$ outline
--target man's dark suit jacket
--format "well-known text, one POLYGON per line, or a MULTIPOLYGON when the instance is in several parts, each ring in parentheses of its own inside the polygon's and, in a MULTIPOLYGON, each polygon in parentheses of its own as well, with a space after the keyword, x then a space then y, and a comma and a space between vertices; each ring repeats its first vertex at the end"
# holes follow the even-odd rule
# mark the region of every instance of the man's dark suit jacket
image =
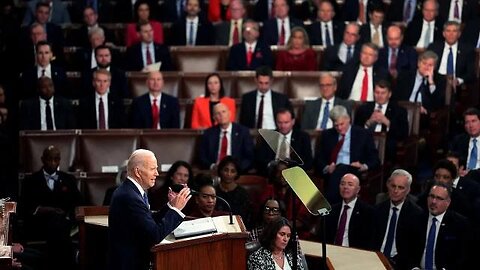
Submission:
MULTIPOLYGON (((89 41, 88 30, 88 26, 84 24, 82 24, 82 26, 75 31, 72 31, 71 36, 67 38, 67 43, 71 46, 90 47, 91 45, 89 41)), ((108 29, 100 25, 98 25, 104 32, 106 42, 113 42, 115 41, 114 37, 115 37, 113 33, 108 29)))
POLYGON ((471 46, 476 47, 479 39, 480 31, 480 19, 476 19, 469 22, 467 22, 460 38, 460 40, 471 45, 471 46))
MULTIPOLYGON (((339 51, 340 47, 340 44, 336 44, 336 45, 329 47, 326 48, 324 53, 323 55, 324 59, 322 60, 322 64, 320 68, 323 71, 341 71, 344 67, 347 64, 342 62, 338 56, 339 51)), ((358 61, 360 53, 361 47, 361 45, 358 41, 354 46, 354 50, 352 58, 346 63, 354 62, 358 61)))
MULTIPOLYGON (((20 43, 16 49, 17 57, 14 63, 17 68, 18 73, 17 74, 21 72, 26 69, 30 68, 36 65, 35 50, 34 46, 29 37, 28 39, 24 39, 24 41, 20 43)), ((60 66, 64 66, 64 58, 63 47, 52 43, 52 52, 55 57, 55 59, 51 61, 51 63, 60 66)))
MULTIPOLYGON (((123 105, 123 101, 118 97, 112 94, 108 94, 108 129, 121 128, 126 128, 126 121, 125 110, 123 105)), ((85 129, 97 129, 97 119, 96 112, 95 95, 90 94, 90 96, 80 100, 79 111, 80 112, 79 121, 80 128, 85 129)))
MULTIPOLYGON (((402 70, 415 70, 417 67, 417 52, 413 47, 402 44, 397 50, 397 59, 396 68, 398 73, 402 70)), ((380 49, 378 55, 378 59, 376 63, 379 67, 387 71, 389 67, 389 48, 386 42, 386 47, 380 49)))
MULTIPOLYGON (((126 98, 130 97, 130 93, 128 88, 128 84, 126 75, 124 71, 116 67, 110 66, 111 80, 110 93, 115 95, 121 98, 126 98)), ((82 74, 82 92, 74 94, 77 97, 85 97, 89 95, 94 92, 93 81, 93 72, 98 68, 94 68, 86 71, 82 74)))
MULTIPOLYGON (((397 252, 396 262, 397 262, 398 269, 405 269, 407 263, 409 259, 407 255, 409 251, 410 243, 412 232, 423 212, 423 210, 408 197, 403 204, 400 212, 397 216, 397 223, 395 233, 395 240, 397 252)), ((389 220, 390 209, 391 203, 389 199, 375 207, 375 225, 374 250, 381 251, 383 241, 388 231, 387 225, 389 220)))
MULTIPOLYGON (((240 118, 239 123, 246 127, 251 128, 256 128, 256 106, 257 90, 253 90, 243 95, 242 96, 241 103, 241 107, 240 118)), ((292 106, 287 96, 283 94, 276 92, 272 90, 268 90, 272 92, 271 93, 273 112, 274 118, 277 111, 281 108, 292 109, 292 106)))
MULTIPOLYGON (((336 96, 345 99, 349 99, 355 79, 360 65, 359 61, 353 62, 351 61, 343 67, 341 80, 340 80, 337 92, 336 91, 336 96)), ((379 67, 375 63, 373 67, 373 74, 372 76, 373 80, 373 84, 379 80, 384 79, 389 79, 388 71, 383 69, 379 67)))
MULTIPOLYGON (((295 151, 303 161, 304 165, 300 166, 305 170, 308 170, 312 168, 313 160, 311 142, 309 134, 301 130, 297 129, 293 129, 291 137, 290 145, 295 151)), ((275 160, 275 153, 263 139, 257 146, 255 153, 255 162, 258 172, 263 172, 266 176, 268 163, 275 160)), ((290 158, 298 162, 298 159, 291 154, 290 158)))
MULTIPOLYGON (((369 23, 365 24, 360 27, 359 35, 360 33, 360 38, 359 42, 363 44, 364 43, 372 42, 371 35, 372 35, 370 25, 369 23)), ((382 33, 381 31, 384 46, 387 46, 386 31, 387 33, 388 26, 385 22, 383 25, 382 23, 382 33)))
POLYGON ((109 210, 109 225, 108 229, 109 235, 108 268, 112 270, 121 269, 133 269, 144 270, 149 269, 151 253, 150 250, 154 245, 160 242, 178 226, 183 220, 181 216, 174 210, 166 206, 160 212, 152 213, 148 207, 144 202, 140 192, 131 180, 127 179, 114 191, 109 210))
MULTIPOLYGON (((262 22, 270 18, 269 9, 268 10, 269 1, 267 0, 260 0, 256 2, 254 10, 254 17, 253 15, 254 20, 258 22, 262 22)), ((294 11, 295 13, 295 4, 293 0, 288 0, 286 1, 289 7, 289 16, 295 16, 294 11)))
MULTIPOLYGON (((357 0, 345 0, 344 4, 342 8, 342 15, 343 21, 357 21, 359 13, 359 1, 357 0)), ((367 5, 367 11, 365 15, 367 22, 369 21, 369 17, 368 14, 376 7, 383 7, 383 5, 382 1, 378 0, 368 0, 367 5)))
MULTIPOLYGON (((196 36, 195 45, 214 45, 214 29, 211 23, 205 20, 202 20, 200 16, 198 26, 196 32, 196 36)), ((186 18, 178 21, 173 24, 171 30, 171 45, 183 46, 188 44, 187 43, 186 22, 186 18)))
MULTIPOLYGON (((182 9, 181 16, 177 13, 177 1, 179 0, 165 0, 161 6, 160 9, 160 13, 161 19, 158 21, 165 22, 170 22, 172 23, 177 21, 181 19, 185 19, 186 14, 182 9)), ((200 0, 200 6, 201 10, 199 16, 202 18, 206 18, 206 14, 205 14, 208 9, 205 5, 203 0, 200 0)))
MULTIPOLYGON (((403 21, 405 0, 397 0, 391 2, 386 15, 386 20, 390 22, 398 22, 403 21)), ((417 2, 416 6, 411 8, 415 8, 415 10, 412 19, 416 17, 421 15, 422 4, 423 0, 417 0, 417 2)))
MULTIPOLYGON (((229 40, 231 28, 231 21, 225 21, 214 25, 215 35, 215 45, 225 45, 225 46, 229 45, 229 40)), ((239 26, 239 31, 241 31, 242 27, 243 26, 239 26)), ((238 41, 241 43, 241 40, 238 41)))
MULTIPOLYGON (((475 61, 471 60, 476 58, 475 53, 473 46, 459 41, 457 50, 455 70, 455 75, 457 78, 461 78, 467 83, 472 82, 475 78, 475 73, 474 69, 475 61)), ((438 59, 435 71, 438 73, 438 70, 442 61, 443 51, 445 47, 445 42, 441 41, 431 43, 428 49, 434 51, 438 55, 438 59)))
MULTIPOLYGON (((278 44, 279 33, 278 30, 277 22, 276 18, 272 18, 272 19, 267 20, 264 22, 262 30, 260 39, 261 39, 269 46, 278 44)), ((290 30, 294 27, 300 27, 304 28, 303 22, 291 16, 289 16, 290 30)), ((288 40, 285 40, 286 45, 288 40)))
MULTIPOLYGON (((254 148, 252 139, 247 128, 237 123, 232 123, 231 146, 231 155, 237 159, 243 172, 247 170, 252 166, 254 148)), ((202 137, 200 149, 200 161, 202 169, 209 169, 211 165, 217 162, 219 150, 220 132, 221 128, 217 125, 210 128, 206 129, 202 137)))
MULTIPOLYGON (((460 17, 462 23, 466 23, 473 20, 478 18, 478 1, 472 0, 461 0, 458 2, 463 2, 462 13, 460 17)), ((442 18, 444 21, 448 21, 451 2, 450 0, 445 0, 443 1, 438 1, 439 5, 438 16, 442 18)))
MULTIPOLYGON (((40 107, 40 102, 38 97, 33 98, 22 101, 20 108, 20 130, 41 130, 40 107)), ((58 96, 54 96, 54 110, 55 126, 57 130, 62 129, 72 129, 76 127, 75 124, 71 102, 58 96)))
MULTIPOLYGON (((127 60, 126 65, 126 70, 131 71, 141 71, 144 67, 142 55, 142 43, 138 43, 133 45, 127 49, 126 56, 127 60)), ((173 70, 173 68, 169 50, 167 46, 158 43, 154 43, 154 50, 155 58, 153 62, 154 63, 161 61, 162 63, 160 69, 162 71, 168 71, 173 70)))
POLYGON ((261 66, 267 66, 272 67, 273 61, 272 53, 269 46, 267 46, 263 41, 257 41, 250 65, 248 67, 246 58, 247 52, 246 44, 244 42, 231 46, 227 62, 227 70, 233 70, 231 71, 242 70, 254 70, 261 66))
MULTIPOLYGON (((417 44, 421 36, 423 24, 423 18, 424 17, 420 16, 418 17, 413 19, 408 26, 405 32, 405 34, 404 43, 413 47, 415 47, 417 44)), ((443 41, 443 36, 442 34, 444 21, 438 17, 435 19, 434 36, 434 42, 439 41, 443 41)))
MULTIPOLYGON (((37 82, 39 78, 37 71, 37 66, 34 66, 24 71, 21 75, 21 79, 23 87, 23 90, 20 96, 23 99, 30 98, 38 95, 37 92, 37 82)), ((63 97, 68 97, 67 91, 68 91, 66 83, 66 72, 60 67, 56 66, 52 64, 51 67, 51 78, 53 82, 55 90, 57 94, 63 97)))
MULTIPOLYGON (((349 209, 352 213, 350 220, 348 231, 349 243, 349 247, 364 249, 372 249, 372 245, 374 233, 374 208, 368 204, 362 201, 358 198, 353 209, 349 209)), ((334 205, 333 204, 331 213, 326 218, 326 231, 327 243, 333 244, 337 233, 339 219, 342 212, 342 203, 338 203, 334 205)))
MULTIPOLYGON (((308 31, 311 45, 324 45, 322 41, 323 41, 323 38, 321 28, 321 23, 320 21, 316 21, 308 27, 308 31)), ((332 20, 333 38, 333 44, 339 44, 342 40, 345 27, 345 23, 340 21, 332 20)))
POLYGON ((467 160, 469 152, 468 153, 470 138, 470 134, 469 136, 466 132, 461 134, 457 135, 453 140, 450 146, 450 151, 455 153, 460 156, 460 159, 467 162, 468 164, 468 160, 467 160))
MULTIPOLYGON (((169 128, 180 128, 180 121, 179 104, 178 99, 172 96, 162 92, 161 96, 159 112, 160 116, 160 126, 162 129, 169 128)), ((149 93, 147 93, 134 99, 133 100, 131 108, 132 120, 131 126, 134 128, 145 128, 147 129, 152 128, 153 122, 151 110, 151 104, 150 100, 149 93)))
MULTIPOLYGON (((320 112, 322 100, 323 99, 319 98, 314 100, 305 101, 304 112, 303 110, 302 117, 301 128, 305 130, 306 129, 316 129, 319 117, 321 112, 320 112)), ((351 116, 353 102, 339 98, 335 98, 333 105, 329 104, 330 108, 333 108, 333 106, 340 105, 345 107, 351 116)))

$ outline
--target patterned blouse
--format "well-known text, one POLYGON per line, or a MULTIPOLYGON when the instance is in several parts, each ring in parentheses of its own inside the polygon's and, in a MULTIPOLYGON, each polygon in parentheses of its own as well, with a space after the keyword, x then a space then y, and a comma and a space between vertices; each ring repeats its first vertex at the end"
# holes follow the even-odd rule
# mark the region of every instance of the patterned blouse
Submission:
MULTIPOLYGON (((249 256, 247 263, 247 270, 274 270, 276 269, 274 260, 273 260, 271 251, 263 247, 261 247, 249 256)), ((302 258, 298 255, 297 262, 297 270, 304 270, 303 262, 302 258)), ((288 262, 289 266, 293 268, 292 263, 293 257, 291 253, 286 253, 286 258, 287 258, 286 262, 288 262)))

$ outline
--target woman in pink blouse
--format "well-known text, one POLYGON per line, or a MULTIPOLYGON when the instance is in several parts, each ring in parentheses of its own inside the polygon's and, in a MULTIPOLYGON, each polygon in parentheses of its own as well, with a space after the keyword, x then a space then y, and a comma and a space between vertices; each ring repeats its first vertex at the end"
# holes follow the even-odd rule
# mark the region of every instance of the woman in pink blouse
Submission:
POLYGON ((126 46, 129 47, 134 44, 140 42, 140 38, 137 32, 136 25, 137 27, 138 22, 143 21, 149 21, 153 29, 154 42, 158 43, 163 44, 164 40, 163 35, 163 29, 161 23, 157 21, 150 19, 150 6, 146 0, 138 0, 134 5, 135 14, 133 23, 129 23, 126 28, 125 43, 126 46))
POLYGON ((300 27, 293 27, 287 45, 287 50, 282 50, 278 52, 276 60, 276 70, 287 71, 313 71, 318 70, 317 56, 314 50, 310 48, 308 35, 304 29, 300 27))

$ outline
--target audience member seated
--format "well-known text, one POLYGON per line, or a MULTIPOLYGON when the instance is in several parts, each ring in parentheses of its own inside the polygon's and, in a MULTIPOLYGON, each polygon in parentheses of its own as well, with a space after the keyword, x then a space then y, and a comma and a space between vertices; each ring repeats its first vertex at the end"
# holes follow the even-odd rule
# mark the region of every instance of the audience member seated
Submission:
POLYGON ((228 155, 232 156, 238 160, 239 166, 238 171, 239 173, 247 171, 252 165, 253 157, 253 142, 248 129, 241 125, 233 122, 231 122, 231 113, 226 104, 220 103, 213 107, 213 115, 217 124, 205 130, 202 136, 199 152, 200 165, 202 169, 213 169, 224 157, 228 155))
MULTIPOLYGON (((255 6, 253 12, 253 19, 258 22, 262 22, 268 19, 276 18, 275 17, 275 15, 274 0, 260 0, 255 3, 255 6)), ((287 0, 288 4, 289 7, 294 7, 295 5, 294 1, 292 0, 287 0)), ((290 16, 294 16, 294 8, 290 9, 289 10, 289 12, 290 16)))
POLYGON ((313 0, 311 1, 303 1, 300 6, 299 15, 295 16, 303 21, 309 21, 314 22, 319 19, 319 10, 322 9, 323 2, 329 2, 332 7, 331 11, 333 12, 333 18, 334 16, 337 21, 339 16, 336 15, 340 14, 339 10, 339 6, 336 0, 313 0))
POLYGON ((378 62, 378 66, 383 69, 388 70, 390 74, 393 78, 397 78, 399 71, 404 71, 413 70, 416 68, 417 58, 417 53, 414 48, 403 43, 403 36, 402 29, 396 25, 392 25, 388 27, 386 35, 386 46, 379 50, 378 62))
POLYGON ((260 211, 258 212, 258 216, 254 222, 254 227, 250 230, 248 239, 247 244, 255 249, 260 246, 260 238, 262 234, 264 228, 268 226, 270 222, 280 217, 285 217, 285 205, 281 205, 277 200, 272 198, 268 198, 261 205, 260 211))
POLYGON ((478 1, 472 0, 447 0, 443 1, 439 1, 439 16, 445 21, 456 21, 459 23, 466 23, 470 21, 474 20, 478 18, 478 12, 479 10, 478 1))
POLYGON ((383 7, 383 2, 380 0, 345 0, 341 12, 343 21, 356 21, 361 24, 365 24, 368 23, 369 18, 367 15, 371 13, 372 10, 379 7, 383 7))
POLYGON ((185 11, 186 5, 186 1, 180 0, 165 0, 161 6, 161 14, 162 22, 168 22, 172 23, 185 18, 186 14, 185 11))
POLYGON ((35 12, 34 17, 27 23, 22 24, 28 29, 28 25, 29 26, 34 23, 37 23, 44 27, 45 31, 46 31, 47 39, 49 42, 58 46, 63 46, 63 33, 59 25, 52 21, 55 14, 50 6, 47 2, 38 1, 35 6, 35 12))
POLYGON ((450 148, 451 151, 458 154, 461 160, 467 161, 466 162, 465 174, 471 174, 472 177, 475 172, 480 169, 480 157, 478 149, 480 146, 480 111, 476 108, 469 108, 463 113, 465 133, 456 136, 454 139, 450 148))
POLYGON ((72 241, 69 233, 75 224, 75 207, 81 206, 82 198, 77 186, 76 180, 73 176, 58 170, 61 158, 59 149, 54 146, 48 146, 44 151, 41 158, 43 165, 42 169, 29 176, 23 181, 22 190, 19 206, 23 217, 28 240, 47 240, 47 261, 44 269, 72 269, 74 260, 72 241))
POLYGON ((303 261, 300 253, 295 254, 296 247, 295 247, 291 237, 291 231, 292 227, 287 219, 282 217, 278 217, 270 222, 263 230, 260 240, 261 247, 249 256, 247 263, 247 269, 251 270, 270 269, 304 269, 303 261), (296 263, 297 261, 297 267, 293 266, 293 256, 297 256, 296 263))
MULTIPOLYGON (((245 188, 237 184, 236 181, 240 175, 241 169, 240 165, 237 159, 232 156, 226 156, 218 163, 217 173, 220 179, 219 183, 216 187, 216 194, 220 197, 224 198, 230 205, 233 214, 242 216, 244 224, 250 224, 250 198, 245 188)), ((229 211, 227 205, 223 202, 216 205, 216 209, 219 211, 229 211)))
POLYGON ((225 104, 229 108, 230 114, 230 121, 235 122, 236 111, 235 100, 229 97, 226 97, 222 79, 218 73, 212 73, 207 76, 205 80, 205 92, 204 96, 197 97, 194 101, 192 115, 192 120, 191 129, 204 129, 209 128, 217 124, 214 118, 213 109, 216 104, 221 103, 225 104))
POLYGON ((81 100, 80 99, 79 114, 80 119, 79 124, 82 129, 97 129, 102 130, 109 129, 122 128, 126 127, 126 117, 123 102, 117 95, 110 93, 111 77, 110 72, 104 69, 100 69, 93 72, 93 81, 92 83, 95 91, 87 95, 89 96, 81 100))
POLYGON ((318 70, 317 56, 315 51, 312 49, 310 47, 308 36, 304 28, 300 27, 295 27, 291 29, 291 34, 288 41, 286 48, 288 50, 282 50, 278 52, 276 59, 276 65, 275 69, 283 71, 313 71, 318 70))
POLYGON ((67 24, 71 23, 70 16, 67 7, 67 3, 60 0, 34 0, 30 1, 27 1, 26 9, 22 24, 26 26, 31 24, 34 20, 38 18, 40 12, 42 16, 47 16, 49 17, 48 21, 54 24, 67 24), (42 6, 41 10, 39 11, 39 6, 42 6), (44 9, 48 6, 48 10, 44 9))
POLYGON ((286 108, 291 110, 292 106, 287 96, 283 94, 274 91, 270 88, 273 80, 273 75, 272 70, 268 67, 264 66, 256 69, 255 82, 258 88, 243 95, 241 101, 241 109, 239 123, 249 128, 266 129, 276 129, 275 120, 275 115, 280 108, 286 108))
POLYGON ((150 6, 148 0, 140 0, 135 2, 134 7, 134 23, 129 23, 126 27, 125 42, 125 46, 130 47, 133 45, 142 41, 137 29, 137 25, 144 22, 149 22, 152 28, 153 32, 153 40, 155 43, 162 44, 164 43, 164 38, 162 25, 161 23, 150 18, 150 6))
POLYGON ((369 19, 369 23, 362 25, 361 30, 360 28, 361 43, 366 43, 370 42, 374 44, 379 48, 383 48, 386 42, 386 32, 387 26, 384 20, 385 16, 385 11, 380 7, 376 7, 368 13, 369 19))
POLYGON ((38 79, 37 84, 38 97, 35 97, 22 101, 20 107, 20 122, 19 126, 20 130, 49 130, 70 129, 75 128, 75 124, 71 105, 70 101, 56 95, 53 81, 47 77, 42 77, 38 79))
POLYGON ((224 21, 228 21, 230 20, 232 15, 231 12, 230 6, 233 1, 231 0, 210 0, 208 4, 208 20, 212 23, 224 21))
POLYGON ((151 71, 148 75, 146 82, 149 92, 134 99, 131 106, 131 126, 134 128, 141 128, 145 129, 148 128, 155 129, 176 128, 180 128, 180 113, 179 102, 177 98, 162 92, 164 84, 163 76, 160 71, 151 71))
POLYGON ((127 49, 126 56, 126 69, 132 71, 150 71, 147 67, 157 62, 161 62, 160 71, 168 71, 173 69, 169 50, 167 46, 154 42, 152 26, 150 22, 141 22, 137 24, 137 32, 140 38, 140 42, 133 45, 127 49))
POLYGON ((107 41, 112 42, 113 40, 113 33, 109 30, 107 28, 103 27, 98 24, 99 16, 95 9, 90 6, 86 6, 83 10, 83 22, 81 26, 78 30, 74 31, 69 41, 70 45, 72 46, 89 47, 91 43, 90 38, 90 31, 95 28, 100 28, 103 30, 104 36, 107 41))
POLYGON ((343 40, 338 44, 326 48, 323 54, 324 58, 322 62, 321 70, 334 71, 338 71, 342 70, 345 65, 350 62, 355 61, 359 58, 360 52, 360 45, 359 41, 360 37, 359 33, 360 27, 357 23, 348 23, 345 27, 343 34, 343 40))
POLYGON ((183 46, 187 45, 187 46, 210 45, 214 44, 214 32, 212 24, 204 19, 200 14, 201 9, 199 0, 186 0, 186 17, 178 20, 172 25, 171 32, 171 45, 183 46))
POLYGON ((419 48, 426 48, 435 41, 439 41, 443 40, 441 30, 443 26, 444 21, 437 17, 438 13, 438 2, 435 0, 425 0, 423 3, 421 16, 414 18, 409 24, 405 33, 405 40, 408 45, 419 48))
POLYGON ((295 116, 291 110, 282 108, 276 112, 276 131, 280 133, 278 142, 270 142, 279 147, 276 149, 271 149, 268 143, 263 139, 257 145, 255 156, 255 163, 258 175, 259 174, 267 175, 268 168, 277 160, 284 160, 288 159, 298 163, 304 170, 311 170, 313 161, 310 137, 306 132, 294 128, 295 122, 295 116), (292 147, 296 154, 292 153, 292 147))
POLYGON ((227 70, 237 71, 238 70, 254 70, 262 66, 273 66, 273 60, 272 53, 269 46, 265 44, 262 40, 259 40, 259 24, 256 22, 248 19, 243 23, 242 30, 244 42, 233 45, 230 49, 226 67, 227 70))
POLYGON ((329 73, 322 73, 319 78, 319 87, 320 97, 314 100, 305 100, 304 110, 302 116, 301 129, 310 129, 325 130, 333 127, 333 123, 330 117, 330 109, 337 105, 340 105, 346 108, 349 115, 351 115, 352 107, 352 102, 344 100, 335 96, 337 88, 337 81, 335 77, 329 73))
POLYGON ((266 20, 263 25, 262 38, 266 44, 270 46, 273 45, 285 46, 290 37, 291 33, 291 29, 295 27, 304 27, 303 22, 289 15, 289 5, 286 0, 273 0, 273 6, 275 17, 270 19, 266 20))
POLYGON ((389 77, 388 71, 381 68, 376 65, 375 64, 378 58, 378 49, 376 45, 372 43, 364 43, 360 53, 360 61, 353 61, 344 66, 339 86, 339 91, 337 92, 337 96, 344 99, 348 99, 356 101, 373 101, 374 97, 373 92, 375 82, 382 79, 388 79, 389 77))
POLYGON ((469 44, 475 48, 480 48, 480 19, 478 19, 467 22, 462 32, 461 39, 464 42, 469 44))
POLYGON ((380 164, 378 152, 375 146, 372 134, 363 128, 351 124, 351 119, 345 107, 337 104, 330 112, 330 118, 332 119, 334 127, 326 130, 321 134, 320 145, 315 155, 315 167, 324 178, 326 187, 326 197, 331 204, 337 203, 341 200, 339 196, 337 188, 341 178, 347 173, 351 173, 359 175, 364 172, 377 168, 380 164))
POLYGON ((395 164, 395 159, 397 151, 397 142, 403 141, 408 135, 409 126, 408 122, 407 111, 402 107, 398 106, 396 102, 391 100, 392 91, 390 85, 387 81, 381 80, 376 83, 374 89, 374 101, 365 103, 356 109, 355 118, 355 124, 370 130, 373 132, 385 132, 387 136, 385 155, 385 160, 395 164))
POLYGON ((337 5, 336 1, 326 0, 316 0, 314 1, 304 1, 301 6, 303 6, 311 3, 315 10, 318 8, 313 4, 318 3, 319 9, 314 14, 312 21, 314 21, 309 28, 310 41, 311 45, 322 45, 326 47, 332 46, 338 44, 342 41, 342 36, 344 32, 345 23, 334 19, 336 14, 335 10, 334 5, 337 5))
POLYGON ((391 1, 386 16, 387 21, 392 22, 402 22, 407 25, 411 22, 413 18, 420 16, 421 18, 421 9, 423 0, 398 0, 396 1, 391 1))
MULTIPOLYGON (((99 27, 94 27, 89 30, 88 35, 88 44, 83 47, 78 49, 75 53, 78 69, 79 67, 82 71, 94 69, 97 67, 97 62, 95 56, 95 49, 99 46, 104 45, 106 40, 105 35, 104 29, 99 27)), ((73 67, 68 67, 71 68, 73 67)))
POLYGON ((246 10, 245 9, 243 0, 229 0, 228 11, 231 15, 230 19, 221 22, 214 25, 215 31, 215 45, 226 45, 230 46, 235 45, 241 43, 243 38, 242 35, 243 24, 246 10))
POLYGON ((66 82, 66 73, 62 68, 55 65, 51 63, 53 57, 51 44, 45 41, 39 41, 36 45, 36 65, 27 69, 21 74, 21 78, 23 89, 22 93, 18 96, 23 99, 30 98, 36 96, 36 84, 39 78, 43 77, 47 77, 52 79, 55 88, 58 95, 65 97, 67 93, 66 82))
POLYGON ((204 183, 200 184, 198 190, 199 194, 195 196, 195 207, 193 207, 193 211, 188 215, 196 218, 213 217, 225 215, 227 215, 230 213, 227 211, 220 211, 215 209, 217 200, 215 187, 210 179, 210 183, 204 183))

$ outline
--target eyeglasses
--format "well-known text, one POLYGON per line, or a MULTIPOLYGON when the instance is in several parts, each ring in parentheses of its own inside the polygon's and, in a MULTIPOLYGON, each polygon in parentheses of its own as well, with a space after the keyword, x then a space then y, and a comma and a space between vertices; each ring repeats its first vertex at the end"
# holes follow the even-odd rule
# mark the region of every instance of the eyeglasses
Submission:
POLYGON ((442 198, 444 197, 437 196, 433 194, 429 194, 428 197, 433 200, 434 199, 441 201, 444 201, 448 199, 446 198, 442 198))
POLYGON ((280 213, 280 209, 276 207, 271 207, 265 206, 264 211, 264 213, 266 213, 279 214, 280 213))

